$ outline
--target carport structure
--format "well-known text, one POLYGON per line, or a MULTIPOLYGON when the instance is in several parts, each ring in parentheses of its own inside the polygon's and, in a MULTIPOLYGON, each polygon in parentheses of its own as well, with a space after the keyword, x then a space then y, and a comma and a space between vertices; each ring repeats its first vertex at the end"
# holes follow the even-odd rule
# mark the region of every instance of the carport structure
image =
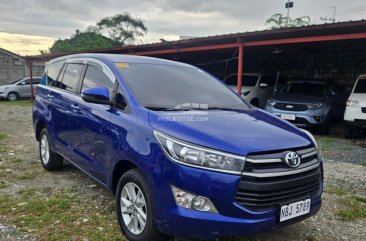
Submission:
MULTIPOLYGON (((175 60, 195 65, 204 69, 222 79, 229 74, 237 73, 237 89, 240 94, 242 83, 242 75, 244 71, 257 72, 273 72, 282 71, 287 77, 298 76, 309 78, 332 78, 339 82, 350 85, 357 75, 366 72, 366 20, 355 21, 291 28, 257 31, 253 32, 237 33, 172 41, 163 40, 159 43, 130 46, 107 49, 99 49, 87 52, 102 53, 127 54, 149 56, 175 60)), ((56 55, 46 55, 30 56, 25 59, 31 64, 36 61, 44 62, 50 59, 63 55, 77 53, 73 52, 56 55)))

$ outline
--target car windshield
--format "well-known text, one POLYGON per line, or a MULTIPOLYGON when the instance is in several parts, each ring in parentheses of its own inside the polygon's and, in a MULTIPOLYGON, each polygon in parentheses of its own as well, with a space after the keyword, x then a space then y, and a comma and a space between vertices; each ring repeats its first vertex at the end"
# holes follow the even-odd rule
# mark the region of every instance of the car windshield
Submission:
POLYGON ((16 80, 15 80, 8 82, 9 86, 11 84, 14 84, 23 79, 18 79, 16 80))
POLYGON ((362 77, 360 77, 354 90, 354 93, 366 93, 366 76, 362 77))
POLYGON ((141 105, 147 108, 158 110, 171 108, 175 110, 183 107, 193 109, 207 108, 218 109, 249 109, 248 105, 238 96, 228 88, 225 87, 222 83, 203 71, 192 67, 188 67, 154 64, 128 63, 116 63, 117 66, 124 80, 128 85, 141 105))
MULTIPOLYGON (((256 85, 258 80, 258 75, 243 75, 242 80, 242 86, 247 86, 251 87, 256 85)), ((223 81, 228 85, 231 86, 237 86, 237 75, 233 75, 228 77, 223 81)))
POLYGON ((281 91, 281 93, 294 94, 322 97, 325 96, 326 92, 326 87, 325 83, 309 82, 291 82, 291 81, 286 83, 286 84, 281 91))

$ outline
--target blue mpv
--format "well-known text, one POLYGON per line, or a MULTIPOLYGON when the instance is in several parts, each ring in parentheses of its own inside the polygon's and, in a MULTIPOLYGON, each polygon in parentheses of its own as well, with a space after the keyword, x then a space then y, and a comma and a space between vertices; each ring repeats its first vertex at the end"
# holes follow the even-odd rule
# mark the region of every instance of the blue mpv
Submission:
POLYGON ((133 241, 151 241, 164 239, 168 236, 179 236, 206 239, 228 236, 244 236, 262 232, 303 220, 317 213, 320 209, 323 180, 323 166, 316 142, 311 134, 275 116, 248 104, 222 82, 200 69, 187 64, 154 58, 123 55, 97 54, 78 54, 55 59, 49 62, 36 95, 33 107, 33 120, 36 138, 39 142, 39 149, 42 166, 48 171, 61 170, 64 158, 93 178, 101 185, 115 193, 117 218, 125 237, 133 241))

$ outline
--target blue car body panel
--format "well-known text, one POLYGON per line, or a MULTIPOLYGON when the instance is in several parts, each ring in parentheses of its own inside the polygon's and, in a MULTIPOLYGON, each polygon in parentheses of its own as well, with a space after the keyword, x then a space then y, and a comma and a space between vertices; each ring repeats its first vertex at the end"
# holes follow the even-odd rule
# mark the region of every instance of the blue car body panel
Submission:
MULTIPOLYGON (((116 62, 129 62, 189 66, 176 62, 131 56, 99 54, 81 54, 66 58, 92 58, 100 60, 110 68, 122 90, 128 103, 128 110, 124 111, 106 105, 87 103, 78 95, 70 93, 45 85, 39 85, 33 108, 33 118, 35 129, 41 121, 51 136, 51 148, 69 160, 83 171, 111 190, 115 188, 113 180, 114 169, 121 161, 129 161, 139 168, 148 182, 153 198, 156 226, 162 232, 173 235, 206 238, 225 236, 248 235, 273 229, 278 226, 278 208, 262 211, 253 211, 238 204, 234 199, 241 176, 200 169, 179 164, 166 157, 153 133, 154 130, 194 144, 243 156, 252 153, 292 149, 315 146, 313 141, 303 132, 291 124, 256 108, 243 111, 225 111, 211 110, 194 112, 190 111, 178 112, 151 111, 141 106, 131 92, 115 65, 116 62), (173 197, 171 189, 172 185, 196 194, 208 197, 220 213, 207 213, 178 207, 173 197), (208 121, 195 122, 185 121, 169 121, 169 115, 181 117, 193 114, 205 117, 208 121)), ((311 213, 293 220, 300 220, 316 213, 321 206, 321 198, 318 196, 312 199, 311 213)))

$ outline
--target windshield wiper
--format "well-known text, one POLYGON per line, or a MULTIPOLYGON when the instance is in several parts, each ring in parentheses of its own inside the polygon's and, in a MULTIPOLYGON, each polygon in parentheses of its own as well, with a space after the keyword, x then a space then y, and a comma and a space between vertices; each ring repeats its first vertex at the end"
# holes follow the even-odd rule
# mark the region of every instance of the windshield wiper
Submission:
POLYGON ((234 111, 243 110, 238 108, 225 107, 211 106, 212 107, 208 107, 207 110, 230 110, 234 111))
POLYGON ((169 111, 173 109, 170 107, 154 106, 143 106, 146 108, 150 110, 163 111, 169 111))

